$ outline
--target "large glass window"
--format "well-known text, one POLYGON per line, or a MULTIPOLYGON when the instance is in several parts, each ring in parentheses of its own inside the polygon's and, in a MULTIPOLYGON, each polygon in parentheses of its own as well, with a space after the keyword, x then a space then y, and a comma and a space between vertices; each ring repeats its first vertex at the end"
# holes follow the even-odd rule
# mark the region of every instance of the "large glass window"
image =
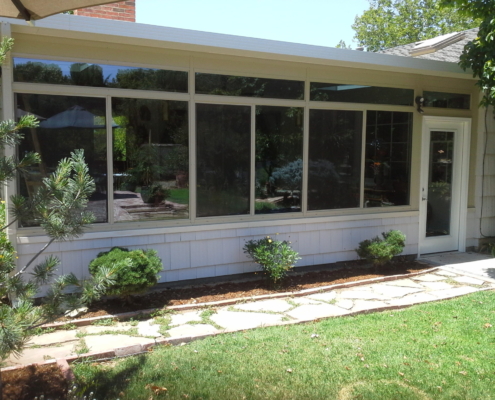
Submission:
POLYGON ((400 105, 409 106, 413 105, 414 95, 414 90, 410 89, 383 87, 379 87, 364 85, 341 84, 329 83, 323 83, 311 82, 310 87, 310 100, 315 101, 360 103, 377 104, 400 105))
POLYGON ((197 217, 249 214, 250 206, 250 177, 251 107, 247 106, 196 104, 196 135, 197 157, 196 163, 197 179, 197 217))
POLYGON ((413 114, 405 112, 375 111, 367 111, 366 139, 365 190, 364 202, 365 207, 379 207, 405 205, 409 205, 410 167, 412 122, 413 114))
MULTIPOLYGON (((39 165, 32 167, 21 176, 19 180, 20 193, 25 196, 32 196, 40 186, 43 178, 54 172, 60 160, 67 157, 76 149, 83 149, 85 158, 90 174, 95 181, 96 190, 89 200, 88 210, 94 213, 97 222, 107 222, 107 173, 106 156, 107 150, 106 137, 105 99, 100 98, 27 94, 16 94, 15 98, 16 106, 16 117, 18 118, 29 113, 37 116, 40 122, 38 128, 26 129, 24 133, 25 138, 18 147, 18 154, 20 158, 27 152, 34 151, 40 155, 42 160, 39 165)), ((22 226, 30 225, 21 221, 22 226)))
POLYGON ((112 98, 113 134, 113 158, 114 218, 116 222, 139 220, 189 218, 189 178, 188 115, 187 102, 122 98, 112 98))
POLYGON ((284 99, 292 99, 296 100, 304 98, 304 82, 300 81, 247 77, 200 73, 196 73, 196 81, 195 86, 197 94, 206 94, 235 96, 254 97, 284 99))
POLYGON ((257 106, 256 111, 256 178, 255 187, 256 191, 255 214, 268 213, 291 212, 301 211, 301 205, 303 158, 303 108, 296 108, 265 106, 257 106))
POLYGON ((424 98, 424 106, 427 107, 448 108, 457 109, 470 109, 470 95, 466 94, 462 94, 450 93, 439 92, 425 91, 423 96, 424 98))
POLYGON ((360 207, 360 189, 362 134, 363 113, 359 111, 317 110, 310 110, 309 145, 308 202, 308 210, 318 210, 360 207))
POLYGON ((129 89, 150 90, 188 93, 188 73, 181 71, 173 71, 158 69, 110 65, 89 63, 20 58, 14 58, 14 82, 22 82, 69 85, 116 88, 129 89))

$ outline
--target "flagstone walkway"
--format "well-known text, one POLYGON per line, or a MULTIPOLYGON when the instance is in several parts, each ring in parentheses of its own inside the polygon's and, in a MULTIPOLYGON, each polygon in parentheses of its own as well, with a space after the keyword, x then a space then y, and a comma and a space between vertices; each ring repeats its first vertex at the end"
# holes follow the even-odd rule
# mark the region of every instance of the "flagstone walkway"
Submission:
POLYGON ((123 322, 115 322, 110 319, 95 321, 93 325, 78 327, 68 325, 66 330, 59 330, 33 337, 19 359, 12 358, 8 360, 8 365, 14 366, 63 358, 74 359, 83 354, 91 353, 95 358, 109 358, 143 352, 158 344, 178 344, 217 334, 261 327, 298 323, 365 312, 395 309, 421 303, 451 298, 482 290, 495 289, 495 281, 489 277, 473 277, 459 270, 455 271, 441 268, 430 273, 384 282, 375 282, 357 286, 318 292, 302 296, 253 301, 215 308, 206 308, 178 313, 163 313, 142 319, 123 322))

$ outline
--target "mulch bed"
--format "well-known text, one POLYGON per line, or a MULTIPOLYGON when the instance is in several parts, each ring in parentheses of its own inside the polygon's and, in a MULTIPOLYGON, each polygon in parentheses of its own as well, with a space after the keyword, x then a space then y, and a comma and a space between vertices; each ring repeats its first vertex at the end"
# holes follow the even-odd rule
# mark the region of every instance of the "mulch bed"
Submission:
POLYGON ((145 295, 133 297, 131 302, 127 303, 118 298, 95 302, 84 315, 79 316, 79 318, 87 318, 111 314, 116 314, 153 308, 162 308, 167 306, 211 302, 278 293, 288 292, 331 285, 387 276, 412 273, 431 268, 431 266, 413 261, 403 260, 384 267, 370 267, 365 265, 360 261, 342 263, 337 270, 334 264, 322 265, 319 271, 303 273, 299 272, 293 272, 284 280, 280 286, 275 287, 260 275, 253 274, 251 279, 186 287, 176 287, 150 293, 145 295))
POLYGON ((2 371, 1 375, 3 394, 3 400, 32 400, 36 397, 45 396, 45 399, 58 400, 65 399, 68 391, 68 384, 57 364, 47 364, 45 365, 30 365, 23 368, 9 371, 2 371))

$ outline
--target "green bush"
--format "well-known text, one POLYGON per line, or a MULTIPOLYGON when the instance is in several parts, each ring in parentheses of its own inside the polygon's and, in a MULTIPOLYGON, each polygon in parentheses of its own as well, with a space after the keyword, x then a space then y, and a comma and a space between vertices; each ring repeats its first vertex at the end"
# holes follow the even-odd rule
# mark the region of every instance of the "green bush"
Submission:
POLYGON ((389 230, 391 231, 382 233, 383 238, 382 240, 378 235, 370 240, 365 240, 359 243, 359 247, 356 251, 359 257, 373 263, 376 266, 385 264, 391 261, 393 257, 401 253, 404 249, 406 237, 400 230, 389 230))
POLYGON ((156 284, 159 276, 155 275, 162 269, 162 263, 155 250, 129 250, 125 248, 115 247, 109 251, 99 253, 97 257, 89 264, 89 272, 96 277, 100 269, 105 268, 115 268, 115 273, 112 277, 115 282, 106 289, 106 294, 124 297, 144 292, 147 288, 156 284))
POLYGON ((300 259, 297 252, 291 248, 289 241, 275 241, 268 236, 262 239, 247 241, 244 247, 244 253, 248 254, 257 264, 260 264, 261 268, 266 276, 275 284, 276 284, 287 275, 288 271, 293 268, 294 264, 300 259))

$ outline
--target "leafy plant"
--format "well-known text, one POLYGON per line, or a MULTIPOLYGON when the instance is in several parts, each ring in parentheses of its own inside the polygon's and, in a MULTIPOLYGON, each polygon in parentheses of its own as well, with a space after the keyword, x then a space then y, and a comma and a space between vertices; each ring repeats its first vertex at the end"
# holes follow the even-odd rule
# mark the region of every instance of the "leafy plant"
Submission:
POLYGON ((406 236, 398 230, 389 230, 391 231, 382 233, 383 239, 378 236, 375 237, 370 240, 365 240, 359 243, 359 247, 356 251, 359 257, 371 262, 376 266, 383 265, 390 262, 394 256, 402 253, 405 245, 406 236))
POLYGON ((131 250, 119 247, 114 247, 110 251, 98 253, 98 257, 91 261, 89 268, 90 273, 94 276, 98 275, 100 270, 113 267, 115 271, 113 277, 113 284, 107 286, 106 291, 107 294, 120 296, 128 299, 130 295, 137 294, 145 291, 147 288, 156 284, 159 277, 156 275, 162 268, 162 263, 155 250, 131 250))
POLYGON ((288 241, 279 241, 273 240, 270 236, 266 236, 264 239, 254 240, 247 241, 243 249, 245 253, 249 255, 257 264, 259 264, 264 273, 272 283, 276 284, 281 280, 286 277, 288 271, 293 268, 295 264, 300 258, 297 251, 293 250, 288 241))

